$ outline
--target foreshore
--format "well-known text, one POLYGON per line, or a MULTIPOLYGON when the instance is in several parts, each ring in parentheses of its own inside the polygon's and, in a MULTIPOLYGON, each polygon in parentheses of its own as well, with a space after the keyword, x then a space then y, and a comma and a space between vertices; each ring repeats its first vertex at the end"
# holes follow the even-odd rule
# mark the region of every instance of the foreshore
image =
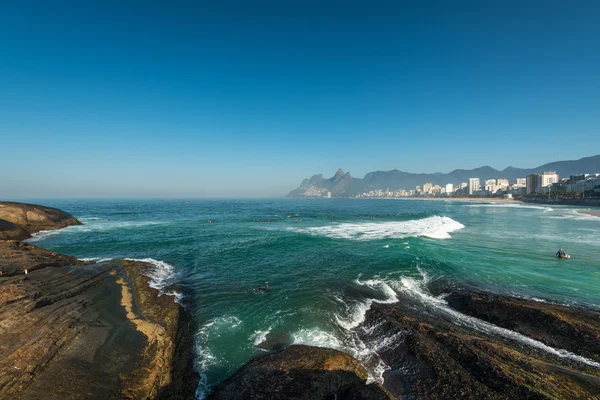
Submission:
POLYGON ((458 202, 476 202, 499 203, 517 203, 520 201, 514 199, 494 198, 459 198, 449 197, 445 198, 427 197, 421 197, 423 198, 415 197, 409 197, 405 198, 394 198, 397 200, 406 200, 429 201, 435 201, 458 202))
POLYGON ((578 212, 584 214, 597 217, 600 217, 600 210, 578 210, 578 212))

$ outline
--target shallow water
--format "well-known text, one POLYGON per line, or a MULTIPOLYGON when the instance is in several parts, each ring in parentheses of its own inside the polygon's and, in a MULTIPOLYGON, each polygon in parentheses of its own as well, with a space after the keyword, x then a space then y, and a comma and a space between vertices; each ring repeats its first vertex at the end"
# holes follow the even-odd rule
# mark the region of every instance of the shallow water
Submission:
MULTIPOLYGON (((82 258, 130 258, 151 260, 156 266, 152 284, 160 289, 176 282, 184 294, 181 302, 190 306, 195 318, 198 353, 197 366, 203 377, 200 392, 204 392, 257 354, 288 343, 303 343, 342 349, 358 357, 369 370, 372 379, 379 380, 386 367, 377 356, 379 349, 394 345, 394 337, 375 343, 362 343, 353 332, 372 302, 396 302, 399 295, 409 296, 423 307, 436 307, 448 318, 499 334, 511 334, 453 314, 444 308, 443 300, 431 295, 428 288, 470 287, 552 302, 600 307, 600 218, 579 213, 575 207, 472 203, 343 199, 276 200, 34 200, 39 203, 57 207, 74 214, 84 225, 40 234, 31 240, 37 245, 82 258), (559 260, 553 257, 560 246, 573 257, 569 260, 559 260), (267 293, 254 291, 268 281, 271 288, 267 293)), ((172 295, 179 294, 165 288, 172 295)))

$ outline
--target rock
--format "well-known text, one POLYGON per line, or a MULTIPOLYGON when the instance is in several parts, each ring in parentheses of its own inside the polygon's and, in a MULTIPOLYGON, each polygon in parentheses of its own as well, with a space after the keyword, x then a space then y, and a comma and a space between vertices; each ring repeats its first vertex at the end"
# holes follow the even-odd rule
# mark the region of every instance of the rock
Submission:
POLYGON ((25 230, 19 226, 7 221, 0 219, 0 240, 23 240, 31 237, 31 235, 25 230))
POLYGON ((240 368, 236 373, 227 379, 210 394, 209 399, 324 399, 328 398, 347 399, 361 399, 365 398, 388 399, 387 394, 377 385, 366 385, 367 373, 357 360, 346 354, 337 350, 300 345, 293 345, 283 350, 272 354, 257 358, 240 368))
MULTIPOLYGON (((85 399, 89 398, 116 399, 193 399, 199 378, 193 370, 193 332, 190 314, 168 296, 159 296, 158 290, 149 287, 145 273, 154 266, 144 263, 121 261, 86 266, 42 268, 34 269, 24 281, 22 276, 0 277, 0 399, 85 399)), ((17 243, 29 252, 37 253, 41 250, 34 246, 17 243)), ((63 261, 57 254, 54 263, 59 264, 63 261)), ((45 254, 50 263, 53 258, 45 254)))
MULTIPOLYGON (((365 344, 380 343, 385 339, 388 344, 378 353, 391 369, 384 373, 384 387, 396 398, 445 399, 451 398, 472 399, 571 398, 600 398, 600 369, 578 362, 556 356, 514 340, 471 328, 468 324, 459 324, 447 313, 436 314, 435 309, 424 309, 422 305, 417 307, 407 298, 393 304, 373 304, 367 314, 364 323, 356 330, 365 344)), ((529 306, 538 307, 534 301, 529 306)), ((596 318, 592 311, 588 316, 596 318)))
MULTIPOLYGON (((22 228, 30 234, 38 232, 42 230, 51 230, 63 228, 72 225, 78 225, 82 224, 76 218, 69 214, 55 208, 31 204, 12 202, 0 202, 0 219, 7 221, 22 228)), ((3 230, 0 226, 0 232, 3 230)))
POLYGON ((91 263, 81 261, 73 257, 61 254, 37 247, 31 244, 24 243, 17 241, 0 241, 0 269, 3 273, 2 276, 10 276, 20 274, 24 274, 24 270, 28 269, 29 272, 46 267, 56 267, 82 265, 86 265, 91 263))
POLYGON ((556 348, 565 349, 572 352, 600 360, 600 312, 592 310, 574 307, 569 307, 511 297, 501 296, 492 293, 459 291, 451 293, 447 298, 448 304, 458 311, 494 324, 523 334, 556 348))

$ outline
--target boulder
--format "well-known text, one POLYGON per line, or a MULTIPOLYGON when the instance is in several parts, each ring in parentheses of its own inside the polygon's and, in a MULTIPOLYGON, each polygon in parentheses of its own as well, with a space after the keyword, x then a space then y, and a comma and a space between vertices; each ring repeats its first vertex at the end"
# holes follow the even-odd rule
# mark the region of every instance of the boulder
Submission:
POLYGON ((293 345, 281 351, 255 359, 242 367, 234 374, 213 390, 208 399, 328 399, 359 399, 363 398, 388 399, 386 392, 376 385, 366 385, 367 372, 355 358, 338 350, 300 345, 293 345))
MULTIPOLYGON (((51 230, 63 228, 72 225, 80 225, 81 223, 74 217, 70 214, 55 208, 31 204, 14 202, 0 202, 0 219, 7 221, 22 228, 30 234, 45 230, 51 230)), ((0 231, 3 229, 0 226, 0 231)))

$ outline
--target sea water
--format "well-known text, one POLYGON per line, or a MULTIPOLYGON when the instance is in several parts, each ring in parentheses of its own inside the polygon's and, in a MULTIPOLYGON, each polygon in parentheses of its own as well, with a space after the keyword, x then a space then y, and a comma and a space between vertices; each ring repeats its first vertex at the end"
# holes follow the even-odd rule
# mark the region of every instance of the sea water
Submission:
POLYGON ((464 288, 485 290, 542 301, 600 308, 600 218, 582 214, 576 207, 540 206, 523 203, 489 203, 355 199, 192 200, 34 200, 70 212, 85 225, 41 233, 30 240, 36 245, 85 259, 133 258, 154 264, 151 285, 190 309, 194 316, 197 352, 196 366, 202 377, 200 396, 253 357, 294 342, 339 349, 356 356, 369 371, 371 380, 382 381, 386 367, 377 352, 397 344, 401 337, 386 337, 370 343, 363 343, 354 332, 374 302, 394 303, 402 296, 411 296, 420 307, 436 309, 440 317, 493 334, 509 336, 528 345, 576 359, 577 354, 565 353, 493 325, 467 317, 448 308, 441 294, 432 294, 433 287, 440 291, 464 288), (571 260, 559 260, 553 256, 560 247, 572 256, 571 260), (269 281, 268 293, 254 290, 269 281))

